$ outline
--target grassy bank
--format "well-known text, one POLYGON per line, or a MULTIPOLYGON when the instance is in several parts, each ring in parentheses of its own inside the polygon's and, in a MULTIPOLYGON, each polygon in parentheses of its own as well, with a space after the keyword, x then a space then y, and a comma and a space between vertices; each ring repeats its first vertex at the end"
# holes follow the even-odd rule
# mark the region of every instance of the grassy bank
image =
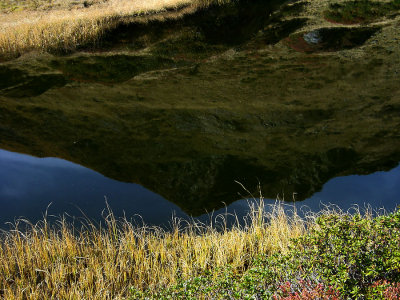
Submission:
MULTIPOLYGON (((226 4, 232 2, 238 3, 240 1, 224 0, 141 0, 137 1, 123 0, 28 0, 21 1, 5 0, 0 3, 0 59, 4 61, 14 58, 31 51, 59 53, 68 53, 78 49, 99 48, 100 39, 123 24, 140 24, 155 20, 162 21, 181 18, 198 10, 214 4, 226 4)), ((312 27, 311 19, 322 23, 326 26, 334 26, 328 23, 355 24, 369 24, 375 22, 391 22, 399 15, 400 0, 358 1, 337 1, 332 3, 326 0, 313 1, 315 2, 299 1, 295 6, 288 1, 287 9, 299 9, 298 13, 307 18, 312 27), (301 14, 302 7, 309 7, 301 14)), ((217 20, 214 26, 219 26, 217 20)))
POLYGON ((130 297, 132 287, 138 291, 148 290, 155 293, 163 288, 197 276, 206 271, 211 272, 228 264, 234 273, 241 274, 249 267, 256 256, 261 253, 285 252, 290 239, 303 235, 306 223, 298 218, 288 218, 279 206, 266 216, 261 208, 254 208, 249 216, 247 225, 224 229, 224 222, 220 218, 219 228, 196 223, 186 225, 176 221, 173 231, 167 232, 159 228, 152 228, 144 226, 136 227, 126 221, 116 222, 111 213, 107 218, 106 227, 98 228, 89 226, 80 231, 61 220, 57 227, 53 228, 46 222, 30 226, 29 230, 19 231, 17 226, 14 230, 3 233, 0 254, 0 294, 6 299, 49 299, 53 297, 60 299, 109 299, 130 297), (263 219, 268 216, 268 221, 263 219))
POLYGON ((400 299, 400 251, 398 247, 400 240, 400 212, 374 218, 369 215, 362 216, 358 213, 353 215, 340 214, 328 212, 317 218, 305 235, 290 242, 286 253, 278 252, 272 255, 266 254, 260 255, 244 273, 239 275, 234 272, 228 265, 214 273, 206 272, 200 276, 184 281, 166 290, 155 293, 151 290, 147 295, 136 291, 138 296, 155 299, 284 299, 288 300, 313 299, 400 299))
POLYGON ((0 256, 0 293, 4 299, 117 299, 121 298, 174 299, 342 299, 363 297, 369 299, 399 299, 400 282, 400 253, 398 246, 400 239, 400 213, 373 218, 369 215, 351 215, 327 211, 318 217, 302 219, 295 214, 289 217, 281 206, 273 206, 267 214, 262 206, 252 208, 245 225, 226 228, 222 217, 218 226, 211 226, 197 223, 185 224, 176 220, 172 231, 165 231, 159 228, 137 227, 126 221, 117 222, 110 212, 104 227, 87 226, 79 230, 61 220, 56 227, 51 226, 45 221, 21 231, 16 226, 15 230, 3 232, 0 256))
POLYGON ((153 20, 175 19, 209 5, 213 3, 223 3, 225 0, 163 0, 141 1, 117 0, 95 1, 71 1, 67 0, 61 1, 45 1, 41 0, 23 1, 16 5, 14 1, 5 0, 0 8, 0 56, 4 59, 12 58, 33 50, 38 51, 67 52, 83 46, 96 45, 103 34, 115 28, 122 23, 130 23, 134 22, 141 23, 153 20))

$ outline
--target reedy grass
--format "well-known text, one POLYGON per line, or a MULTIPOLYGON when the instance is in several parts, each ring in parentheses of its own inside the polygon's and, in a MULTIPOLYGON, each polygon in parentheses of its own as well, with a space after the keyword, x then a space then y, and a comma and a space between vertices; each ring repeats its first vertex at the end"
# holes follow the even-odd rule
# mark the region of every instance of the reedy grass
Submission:
POLYGON ((36 224, 21 220, 14 225, 14 229, 2 232, 0 256, 0 295, 6 299, 114 299, 129 296, 129 290, 132 286, 137 290, 158 290, 207 271, 212 271, 229 264, 234 272, 242 273, 247 269, 258 255, 286 251, 290 240, 305 234, 308 221, 299 217, 296 213, 289 217, 281 205, 275 205, 267 214, 262 203, 258 206, 253 206, 243 226, 237 222, 228 229, 225 216, 215 216, 216 224, 207 225, 196 221, 189 222, 173 218, 172 230, 168 231, 159 227, 137 226, 125 219, 116 220, 110 211, 103 226, 96 226, 90 223, 79 228, 63 219, 52 225, 46 219, 36 224), (29 226, 23 230, 18 229, 29 226))
POLYGON ((354 206, 351 211, 344 212, 331 206, 314 216, 312 224, 304 235, 291 241, 286 253, 279 252, 265 255, 261 254, 255 259, 250 267, 241 274, 233 274, 229 265, 216 270, 212 273, 208 272, 185 281, 181 280, 177 285, 162 290, 141 292, 132 290, 133 299, 321 299, 400 299, 400 271, 399 266, 400 252, 398 247, 400 240, 400 215, 398 209, 387 215, 384 210, 372 211, 369 206, 361 213, 359 207, 354 206))
POLYGON ((0 13, 0 58, 9 59, 33 50, 41 52, 69 52, 83 45, 95 45, 105 32, 112 30, 122 23, 130 23, 134 22, 141 23, 156 19, 160 20, 167 19, 179 18, 200 8, 208 6, 214 3, 221 4, 231 0, 156 0, 148 1, 110 0, 103 3, 99 2, 92 6, 84 8, 83 3, 81 8, 67 9, 52 8, 51 4, 46 10, 25 10, 8 13, 0 13), (166 11, 172 8, 176 11, 166 11))

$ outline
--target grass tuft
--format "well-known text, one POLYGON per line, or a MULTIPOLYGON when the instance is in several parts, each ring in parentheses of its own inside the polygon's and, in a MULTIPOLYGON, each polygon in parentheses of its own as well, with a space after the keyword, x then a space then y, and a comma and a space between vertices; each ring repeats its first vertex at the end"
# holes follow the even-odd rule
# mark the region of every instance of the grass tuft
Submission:
POLYGON ((14 1, 5 1, 0 8, 0 57, 8 59, 17 57, 29 51, 52 52, 69 52, 81 47, 95 46, 105 33, 112 30, 122 23, 144 23, 154 19, 170 19, 179 18, 186 14, 213 4, 223 4, 232 0, 168 0, 138 1, 121 0, 95 1, 90 2, 86 1, 45 1, 37 0, 27 1, 21 2, 22 7, 14 8, 14 1))
POLYGON ((171 232, 158 227, 136 226, 126 220, 116 220, 111 211, 105 219, 105 224, 99 227, 89 223, 78 228, 60 218, 56 224, 50 225, 46 219, 36 224, 21 220, 15 224, 14 229, 2 233, 0 248, 0 293, 4 299, 48 299, 56 297, 62 299, 96 299, 121 298, 131 295, 132 291, 158 291, 172 285, 207 272, 213 272, 228 264, 234 274, 241 274, 251 266, 255 257, 262 253, 267 254, 286 251, 290 240, 304 234, 307 223, 296 215, 288 217, 282 206, 276 205, 269 213, 265 213, 262 203, 259 207, 253 206, 243 225, 237 224, 228 229, 224 216, 215 217, 217 224, 207 225, 197 222, 186 222, 174 218, 171 232))
POLYGON ((185 281, 180 281, 177 285, 156 292, 150 291, 142 293, 132 289, 133 298, 160 299, 282 299, 290 300, 317 299, 333 300, 346 299, 400 299, 400 251, 398 247, 400 240, 400 210, 391 214, 372 218, 371 214, 361 215, 357 213, 353 215, 327 212, 317 218, 306 234, 292 241, 287 251, 270 254, 261 254, 254 262, 251 267, 242 274, 235 273, 229 265, 219 269, 212 273, 206 272, 201 275, 185 281))
POLYGON ((399 299, 400 283, 400 252, 398 248, 400 241, 400 211, 374 217, 370 210, 361 215, 358 209, 352 214, 331 209, 301 219, 294 208, 291 213, 279 203, 265 209, 262 199, 258 205, 251 205, 251 210, 240 225, 238 219, 232 227, 227 227, 227 215, 219 215, 209 224, 173 218, 170 232, 159 227, 137 226, 125 219, 117 220, 109 209, 104 223, 96 226, 88 222, 79 228, 61 218, 56 224, 50 224, 47 218, 34 225, 25 220, 19 220, 12 230, 2 232, 0 247, 0 294, 5 299, 118 299, 122 298, 139 299, 354 299, 399 299))

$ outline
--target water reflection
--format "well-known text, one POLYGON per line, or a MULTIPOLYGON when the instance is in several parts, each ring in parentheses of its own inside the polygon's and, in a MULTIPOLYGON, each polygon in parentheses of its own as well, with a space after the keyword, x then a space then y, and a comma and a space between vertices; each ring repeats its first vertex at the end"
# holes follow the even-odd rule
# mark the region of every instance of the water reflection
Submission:
MULTIPOLYGON (((0 222, 2 227, 7 222, 22 216, 34 222, 41 219, 49 204, 52 203, 48 210, 49 214, 58 216, 65 213, 77 217, 82 217, 84 212, 86 216, 96 221, 101 220, 106 198, 116 216, 121 217, 125 214, 128 219, 133 218, 137 221, 141 220, 136 215, 141 216, 146 224, 157 225, 168 225, 173 215, 182 218, 190 217, 176 205, 166 200, 159 195, 137 184, 120 182, 106 177, 96 172, 65 160, 54 158, 40 158, 7 151, 0 149, 0 204, 3 208, 0 212, 0 222)), ((294 203, 299 211, 318 211, 328 204, 334 204, 345 210, 357 204, 362 208, 369 204, 372 209, 384 208, 390 211, 394 209, 400 200, 400 165, 388 172, 378 172, 368 175, 354 175, 334 178, 326 183, 322 190, 304 201, 294 203)), ((222 209, 212 212, 214 216, 221 214, 236 214, 241 221, 249 209, 249 200, 239 200, 222 209)), ((197 218, 205 222, 211 218, 205 214, 197 218)), ((277 200, 271 199, 265 199, 265 204, 274 204, 277 200)))
MULTIPOLYGON (((287 212, 292 213, 295 207, 300 216, 304 216, 310 212, 315 213, 325 209, 341 209, 339 210, 354 212, 354 209, 358 209, 362 212, 366 210, 370 210, 374 213, 379 212, 389 212, 394 210, 400 203, 400 165, 395 168, 386 172, 377 172, 367 175, 351 175, 334 178, 328 181, 323 187, 321 191, 303 201, 293 202, 280 202, 285 208, 287 212)), ((254 199, 243 199, 235 202, 229 206, 227 212, 238 215, 243 218, 248 210, 249 204, 255 203, 254 199)), ((280 203, 275 199, 264 199, 264 203, 268 212, 273 204, 280 203)), ((216 211, 216 213, 224 213, 223 209, 216 211)))
POLYGON ((80 210, 88 217, 95 220, 101 219, 101 214, 105 207, 105 198, 117 216, 122 216, 125 211, 128 218, 140 213, 147 223, 156 224, 171 220, 172 212, 177 216, 185 216, 179 207, 137 184, 125 183, 110 179, 96 172, 65 160, 54 158, 38 158, 26 155, 0 150, 0 204, 2 208, 0 212, 0 223, 3 224, 16 218, 22 216, 34 222, 41 219, 43 214, 50 203, 52 203, 48 210, 48 214, 59 215, 65 213, 79 217, 83 216, 80 210))
MULTIPOLYGON (((396 43, 387 48, 388 41, 382 28, 327 29, 325 20, 316 29, 324 41, 309 50, 303 34, 310 31, 305 19, 298 16, 304 6, 292 5, 272 15, 268 12, 283 1, 261 2, 254 3, 246 1, 197 13, 193 16, 164 23, 158 22, 118 29, 107 50, 59 56, 47 55, 27 57, 2 65, 0 71, 0 148, 41 157, 59 157, 86 167, 99 173, 94 184, 83 169, 72 176, 71 169, 49 176, 46 169, 58 170, 53 164, 44 169, 36 166, 16 172, 12 183, 3 186, 3 194, 11 199, 22 192, 28 203, 46 207, 48 201, 79 204, 82 209, 104 203, 104 196, 129 203, 116 207, 143 207, 132 211, 142 214, 170 214, 170 207, 178 207, 187 214, 199 216, 206 210, 211 211, 248 196, 241 191, 238 181, 255 194, 259 183, 266 199, 295 193, 298 201, 308 199, 321 190, 325 183, 340 176, 387 171, 396 167, 400 159, 400 100, 398 70, 400 63, 396 43), (131 190, 145 188, 159 195, 131 190), (116 181, 107 184, 101 174, 116 181), (55 188, 52 182, 63 183, 63 188, 55 188)), ((3 181, 11 180, 11 165, 4 162, 3 181)), ((16 215, 29 214, 30 209, 13 206, 16 215)), ((335 200, 350 202, 342 196, 330 193, 335 200)), ((355 192, 360 200, 365 193, 355 192)))
POLYGON ((370 205, 374 209, 384 208, 388 210, 393 210, 400 202, 400 166, 397 167, 388 172, 376 172, 372 174, 363 176, 355 175, 335 178, 327 182, 324 186, 321 192, 317 193, 302 203, 314 210, 319 209, 322 205, 331 203, 337 205, 345 211, 355 204, 362 208, 366 205, 370 205))

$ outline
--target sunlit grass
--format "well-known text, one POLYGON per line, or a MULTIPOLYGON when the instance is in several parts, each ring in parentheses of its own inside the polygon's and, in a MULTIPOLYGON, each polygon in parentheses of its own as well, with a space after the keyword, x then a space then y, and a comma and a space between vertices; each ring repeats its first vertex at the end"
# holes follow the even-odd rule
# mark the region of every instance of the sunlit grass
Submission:
POLYGON ((112 30, 121 23, 146 22, 152 19, 164 19, 179 18, 200 8, 215 3, 224 3, 230 0, 145 0, 135 1, 125 0, 93 1, 56 1, 39 1, 24 1, 28 4, 14 11, 10 1, 9 5, 3 4, 3 14, 0 10, 0 57, 11 58, 33 50, 43 52, 50 51, 67 52, 83 46, 95 45, 105 32, 112 30), (12 10, 4 14, 7 9, 12 10), (37 5, 29 5, 33 3, 37 5))
POLYGON ((51 225, 45 220, 36 224, 21 221, 15 225, 15 230, 4 232, 1 238, 0 265, 0 294, 6 299, 49 299, 53 297, 60 299, 96 299, 117 298, 129 296, 129 289, 133 287, 138 290, 150 289, 155 290, 174 284, 179 280, 191 278, 205 271, 211 271, 229 264, 235 272, 242 273, 249 267, 257 255, 286 251, 289 241, 305 233, 307 225, 305 220, 296 215, 288 217, 281 205, 274 206, 267 214, 262 205, 253 206, 244 225, 237 224, 228 228, 224 216, 219 216, 214 219, 217 223, 212 226, 196 222, 186 222, 175 218, 171 232, 158 227, 136 226, 126 220, 116 221, 111 211, 105 219, 105 226, 99 227, 90 224, 82 227, 73 226, 61 218, 56 225, 51 225), (18 230, 28 224, 28 229, 18 230))

